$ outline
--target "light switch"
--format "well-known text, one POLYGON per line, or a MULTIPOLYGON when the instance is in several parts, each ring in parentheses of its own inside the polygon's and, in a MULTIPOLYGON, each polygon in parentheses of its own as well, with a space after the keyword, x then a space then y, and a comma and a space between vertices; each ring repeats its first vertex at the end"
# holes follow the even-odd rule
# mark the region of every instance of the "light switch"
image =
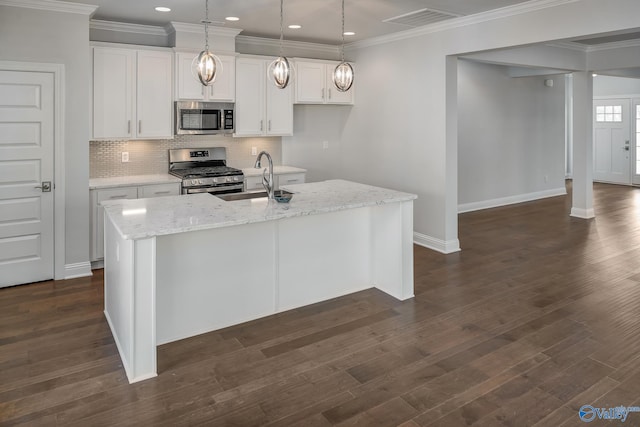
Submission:
POLYGON ((121 161, 124 162, 129 162, 129 153, 127 152, 122 152, 121 155, 121 161))

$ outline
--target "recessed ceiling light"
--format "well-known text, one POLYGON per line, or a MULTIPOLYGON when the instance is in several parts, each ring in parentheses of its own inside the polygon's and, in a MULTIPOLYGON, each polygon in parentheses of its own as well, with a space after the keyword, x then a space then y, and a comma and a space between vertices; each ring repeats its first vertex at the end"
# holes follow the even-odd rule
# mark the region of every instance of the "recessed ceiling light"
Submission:
POLYGON ((351 36, 355 35, 355 32, 349 31, 344 32, 344 35, 347 36, 351 36))
POLYGON ((596 77, 599 75, 597 73, 593 73, 592 76, 592 77, 596 77))
POLYGON ((239 21, 239 17, 231 16, 227 17, 226 16, 225 20, 230 21, 239 21))
POLYGON ((155 7, 155 10, 159 12, 170 12, 171 10, 170 8, 166 7, 155 7))
POLYGON ((296 24, 292 24, 288 26, 288 28, 293 29, 300 29, 303 27, 300 25, 296 24))

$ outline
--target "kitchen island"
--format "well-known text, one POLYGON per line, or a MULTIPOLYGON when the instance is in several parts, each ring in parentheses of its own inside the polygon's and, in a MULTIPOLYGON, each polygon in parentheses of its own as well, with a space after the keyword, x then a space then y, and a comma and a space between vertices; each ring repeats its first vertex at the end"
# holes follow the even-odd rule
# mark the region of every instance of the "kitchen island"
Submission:
POLYGON ((375 287, 400 300, 413 297, 413 202, 415 195, 339 180, 284 186, 295 195, 288 204, 259 199, 228 202, 208 194, 199 194, 104 202, 105 218, 105 312, 130 383, 157 376, 156 346, 294 308, 375 287))

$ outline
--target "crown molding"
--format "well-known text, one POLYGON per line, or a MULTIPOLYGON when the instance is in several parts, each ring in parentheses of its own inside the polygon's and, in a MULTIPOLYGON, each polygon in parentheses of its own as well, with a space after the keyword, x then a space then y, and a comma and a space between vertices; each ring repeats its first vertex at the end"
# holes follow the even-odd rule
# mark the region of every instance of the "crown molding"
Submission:
POLYGON ((587 46, 587 52, 593 52, 614 49, 640 47, 640 40, 636 39, 635 40, 631 40, 616 42, 606 43, 597 45, 587 46))
MULTIPOLYGON (((175 22, 170 22, 163 28, 168 35, 178 31, 183 32, 188 32, 198 34, 204 34, 204 24, 195 24, 175 22)), ((243 29, 229 28, 210 25, 208 27, 208 31, 210 35, 225 37, 236 37, 243 29)))
POLYGON ((586 53, 589 49, 584 45, 572 42, 558 41, 552 42, 544 43, 544 46, 569 50, 581 52, 586 53))
POLYGON ((581 0, 534 0, 481 13, 455 18, 416 28, 383 36, 372 38, 351 43, 348 46, 352 48, 363 48, 417 37, 441 31, 454 29, 476 24, 509 17, 572 3, 580 1, 581 0))
MULTIPOLYGON (((336 46, 316 43, 284 40, 282 43, 283 49, 299 49, 311 52, 320 52, 328 54, 340 54, 340 46, 336 46)), ((238 36, 235 43, 247 46, 260 47, 280 47, 280 39, 273 39, 250 36, 238 36)))
POLYGON ((85 4, 65 2, 64 1, 44 0, 0 0, 0 6, 9 6, 34 9, 41 10, 85 15, 92 16, 99 6, 85 4))
POLYGON ((90 20, 90 30, 101 30, 119 32, 159 36, 167 36, 167 33, 165 29, 161 27, 145 25, 98 20, 90 20))

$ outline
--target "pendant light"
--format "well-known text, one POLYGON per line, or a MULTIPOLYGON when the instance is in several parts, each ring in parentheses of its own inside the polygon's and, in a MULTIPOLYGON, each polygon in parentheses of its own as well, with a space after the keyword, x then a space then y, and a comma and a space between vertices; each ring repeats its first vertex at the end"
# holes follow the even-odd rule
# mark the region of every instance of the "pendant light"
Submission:
POLYGON ((208 26, 211 22, 209 19, 209 15, 208 0, 205 0, 205 20, 201 21, 204 25, 205 33, 205 49, 194 59, 194 67, 198 77, 203 86, 207 86, 211 85, 215 81, 219 60, 214 54, 209 51, 208 34, 208 26))
POLYGON ((354 72, 352 66, 344 60, 344 37, 345 7, 345 0, 342 0, 342 35, 341 58, 341 63, 336 66, 333 73, 333 83, 340 92, 347 92, 351 87, 354 80, 354 72))
POLYGON ((280 56, 270 64, 268 73, 273 80, 276 87, 282 89, 286 88, 290 81, 292 73, 292 68, 287 58, 283 54, 283 6, 284 0, 280 0, 280 56))

